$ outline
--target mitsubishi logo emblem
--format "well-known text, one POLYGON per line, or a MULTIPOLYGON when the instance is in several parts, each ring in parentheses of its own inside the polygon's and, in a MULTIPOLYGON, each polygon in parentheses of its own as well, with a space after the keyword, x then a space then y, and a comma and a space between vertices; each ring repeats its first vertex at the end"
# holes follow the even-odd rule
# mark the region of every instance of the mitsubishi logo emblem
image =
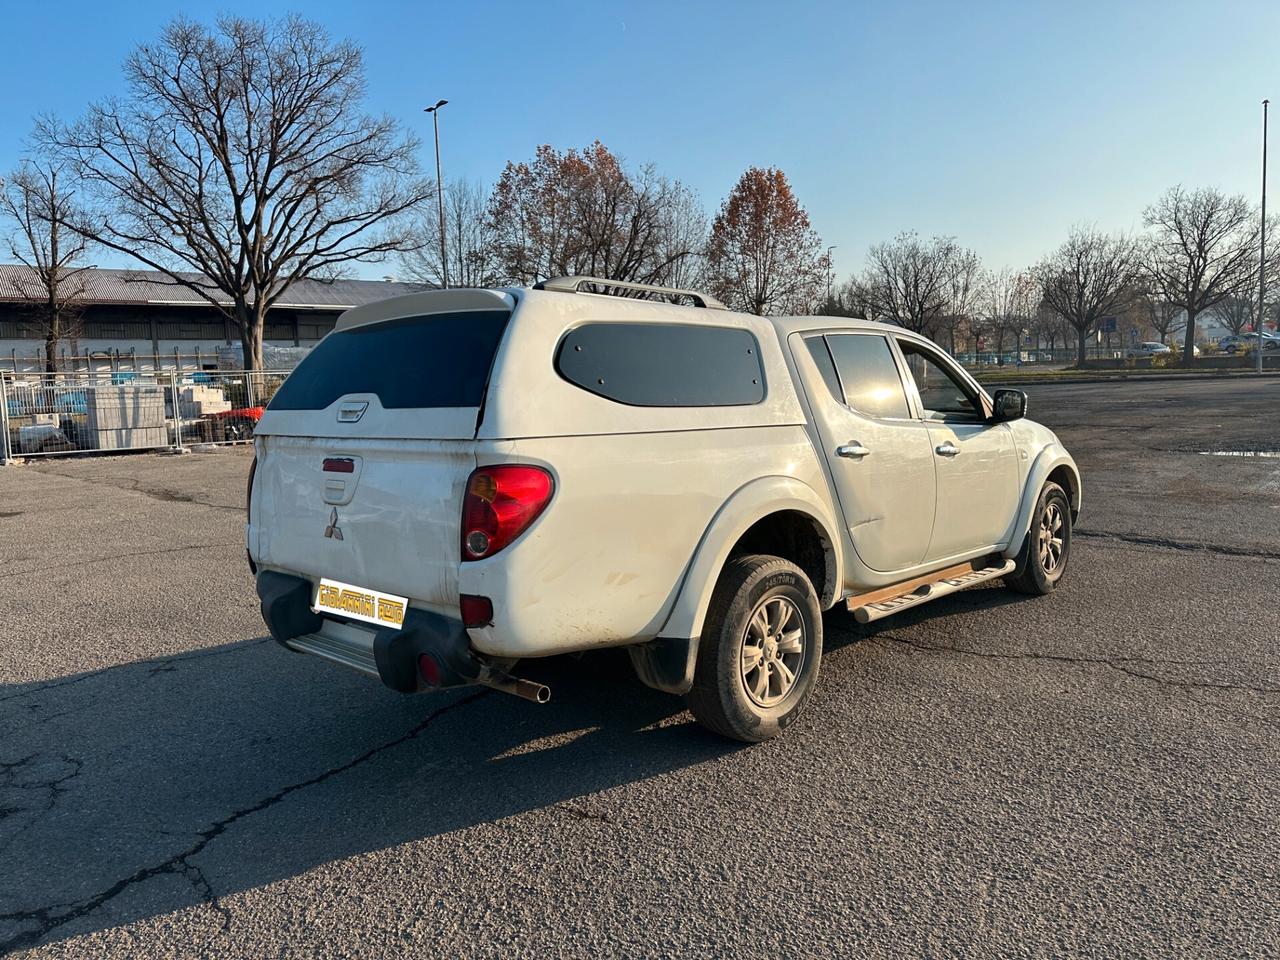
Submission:
POLYGON ((335 507, 331 511, 329 522, 324 531, 324 537, 339 540, 343 540, 343 535, 341 530, 338 526, 338 515, 335 507))

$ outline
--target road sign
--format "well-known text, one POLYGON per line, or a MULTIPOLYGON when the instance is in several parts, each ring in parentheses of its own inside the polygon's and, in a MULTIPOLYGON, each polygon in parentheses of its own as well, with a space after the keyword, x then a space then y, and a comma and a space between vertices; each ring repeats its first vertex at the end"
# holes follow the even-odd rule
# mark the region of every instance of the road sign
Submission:
POLYGON ((1131 340, 1137 343, 1139 335, 1139 331, 1135 328, 1131 328, 1131 340))
POLYGON ((1099 332, 1110 333, 1117 331, 1117 319, 1114 317, 1101 318, 1099 325, 1099 332))

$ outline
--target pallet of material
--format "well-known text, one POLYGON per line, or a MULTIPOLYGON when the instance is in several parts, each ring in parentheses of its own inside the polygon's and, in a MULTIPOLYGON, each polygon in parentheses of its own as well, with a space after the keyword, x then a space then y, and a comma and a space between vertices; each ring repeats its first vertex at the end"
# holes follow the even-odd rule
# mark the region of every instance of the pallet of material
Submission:
MULTIPOLYGON (((156 384, 123 384, 110 386, 93 386, 85 389, 86 405, 86 427, 90 435, 125 430, 165 429, 165 407, 163 386, 156 384)), ((117 449, 120 447, 110 446, 99 449, 117 449)))
POLYGON ((99 430, 89 435, 94 444, 94 448, 101 450, 120 450, 144 448, 165 447, 169 445, 168 431, 164 426, 141 428, 99 430))

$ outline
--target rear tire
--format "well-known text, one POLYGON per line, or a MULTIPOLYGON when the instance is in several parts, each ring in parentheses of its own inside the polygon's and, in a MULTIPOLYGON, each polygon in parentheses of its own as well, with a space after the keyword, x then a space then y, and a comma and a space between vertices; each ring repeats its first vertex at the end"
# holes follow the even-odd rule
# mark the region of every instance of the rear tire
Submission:
POLYGON ((1017 566, 1014 573, 1004 578, 1007 586, 1016 591, 1032 595, 1047 595, 1056 588, 1062 577, 1069 559, 1072 529, 1072 518, 1069 498, 1063 488, 1055 482, 1049 481, 1043 486, 1031 519, 1031 525, 1017 558, 1017 566))
POLYGON ((687 696, 688 707, 701 724, 723 736, 745 742, 761 742, 777 735, 798 717, 818 677, 822 650, 822 622, 818 596, 804 572, 790 561, 767 555, 746 555, 732 558, 723 571, 712 598, 699 643, 693 687, 687 696))

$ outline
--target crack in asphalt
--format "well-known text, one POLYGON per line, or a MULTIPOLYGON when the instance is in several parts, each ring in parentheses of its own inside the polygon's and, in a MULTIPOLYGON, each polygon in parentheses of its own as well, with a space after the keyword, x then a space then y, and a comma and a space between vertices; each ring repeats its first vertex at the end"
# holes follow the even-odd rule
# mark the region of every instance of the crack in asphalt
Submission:
POLYGON ((230 931, 232 919, 231 912, 222 903, 203 870, 196 864, 190 861, 189 857, 182 857, 179 862, 182 866, 182 872, 201 897, 202 901, 221 917, 220 929, 210 936, 202 945, 202 951, 216 940, 230 931))
POLYGON ((0 764, 0 789, 6 792, 27 791, 35 792, 49 791, 42 808, 22 806, 5 808, 3 820, 23 814, 30 814, 30 819, 0 843, 0 853, 5 852, 22 835, 53 809, 67 789, 66 784, 80 775, 84 766, 84 760, 64 754, 59 756, 57 762, 70 766, 71 770, 57 777, 27 780, 18 780, 19 774, 41 756, 37 753, 32 753, 19 760, 0 764))
MULTIPOLYGON (((416 738, 438 717, 490 695, 491 691, 484 689, 439 708, 429 714, 403 735, 370 749, 351 760, 301 781, 286 786, 247 807, 243 807, 216 821, 198 834, 199 839, 188 848, 156 864, 141 868, 98 893, 70 903, 61 903, 30 910, 0 914, 0 920, 14 925, 31 924, 29 928, 0 941, 0 954, 35 945, 55 929, 95 911, 133 886, 158 876, 180 873, 191 882, 192 859, 239 821, 273 807, 294 793, 316 785, 356 768, 381 754, 416 738)), ((192 883, 202 895, 216 901, 212 887, 202 873, 196 869, 202 884, 192 883)), ((214 908, 224 915, 224 929, 230 918, 219 902, 214 908)))
POLYGON ((153 676, 162 669, 173 664, 216 656, 222 656, 272 642, 272 638, 264 637, 210 650, 199 650, 158 660, 133 661, 111 665, 71 677, 48 681, 26 689, 0 697, 0 704, 59 688, 75 685, 100 676, 112 671, 134 668, 148 668, 146 676, 153 676))
POLYGON ((1191 541, 1184 541, 1166 538, 1080 529, 1072 530, 1072 536, 1081 538, 1126 543, 1141 546, 1147 546, 1182 552, 1205 552, 1225 556, 1252 558, 1267 560, 1280 560, 1280 552, 1250 549, 1228 545, 1191 541))
POLYGON ((243 546, 242 540, 227 542, 216 542, 206 541, 199 543, 173 547, 114 554, 102 557, 88 558, 60 563, 44 563, 37 567, 23 570, 0 573, 0 579, 4 579, 42 573, 48 570, 90 565, 98 563, 118 561, 138 557, 181 552, 198 549, 206 549, 229 546, 243 546))
POLYGON ((1105 666, 1132 677, 1170 686, 1192 689, 1227 690, 1257 693, 1261 695, 1280 693, 1280 687, 1201 680, 1179 680, 1144 672, 1131 665, 1145 663, 1195 667, 1221 665, 1227 661, 1197 660, 1193 661, 1144 657, 1089 657, 1039 652, 1015 653, 990 652, 948 645, 930 644, 888 634, 880 634, 867 639, 898 643, 923 652, 942 652, 985 659, 1046 661, 1083 666, 1090 665, 1105 666))
POLYGON ((60 473, 55 470, 48 470, 47 472, 62 478, 92 485, 106 485, 125 492, 133 492, 163 502, 186 503, 203 506, 213 509, 242 513, 244 508, 235 504, 227 505, 199 499, 191 495, 163 487, 151 488, 142 487, 143 478, 139 477, 116 476, 84 477, 60 473))

